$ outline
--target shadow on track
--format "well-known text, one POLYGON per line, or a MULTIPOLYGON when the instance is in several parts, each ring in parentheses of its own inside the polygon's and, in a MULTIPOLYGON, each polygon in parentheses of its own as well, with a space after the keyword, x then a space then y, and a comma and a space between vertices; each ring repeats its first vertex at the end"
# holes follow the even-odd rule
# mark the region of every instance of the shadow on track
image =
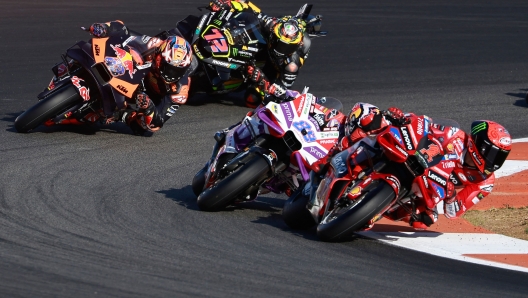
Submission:
POLYGON ((506 95, 518 98, 520 98, 521 99, 516 100, 514 104, 512 105, 522 107, 528 107, 528 97, 527 99, 528 93, 528 89, 519 89, 518 92, 510 92, 506 93, 506 95))

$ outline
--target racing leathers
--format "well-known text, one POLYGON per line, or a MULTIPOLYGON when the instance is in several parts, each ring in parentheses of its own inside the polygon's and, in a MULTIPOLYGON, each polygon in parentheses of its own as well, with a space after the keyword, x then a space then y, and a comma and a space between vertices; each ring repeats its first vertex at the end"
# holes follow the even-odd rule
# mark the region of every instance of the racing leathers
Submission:
POLYGON ((311 40, 308 34, 303 34, 305 30, 306 24, 304 20, 290 16, 285 16, 280 18, 270 17, 262 13, 260 9, 250 2, 242 0, 216 0, 211 2, 210 6, 213 11, 228 10, 242 12, 252 12, 256 15, 260 22, 260 27, 262 35, 267 39, 267 50, 262 52, 262 55, 257 56, 257 61, 264 61, 264 65, 262 69, 256 66, 252 66, 248 67, 248 73, 252 80, 256 82, 258 88, 249 88, 245 95, 246 106, 254 108, 263 100, 265 93, 270 93, 278 97, 284 97, 287 89, 291 89, 298 75, 300 68, 304 65, 305 61, 308 57, 311 44, 311 40), (269 39, 271 38, 274 26, 279 22, 293 19, 301 32, 302 30, 302 41, 298 44, 296 49, 293 53, 286 55, 278 55, 269 39))
MULTIPOLYGON (((159 71, 162 55, 160 48, 167 36, 152 37, 131 32, 121 21, 112 21, 105 23, 95 23, 88 29, 95 38, 103 38, 112 35, 122 35, 126 37, 128 47, 135 64, 141 67, 150 67, 151 71, 147 73, 143 80, 143 84, 136 91, 127 102, 127 107, 117 111, 111 115, 105 115, 99 120, 106 124, 118 121, 123 121, 137 134, 142 134, 147 131, 158 131, 169 118, 178 110, 179 106, 186 103, 191 81, 190 76, 197 67, 197 62, 193 60, 183 76, 177 81, 168 83, 162 78, 159 71), (136 108, 131 107, 135 104, 136 108)), ((170 33, 177 36, 177 30, 170 33)), ((93 115, 87 115, 95 119, 93 115)))
MULTIPOLYGON (((472 144, 468 141, 469 135, 457 127, 444 125, 429 120, 428 132, 441 143, 446 159, 452 161, 444 164, 444 171, 450 175, 446 187, 447 192, 443 201, 444 214, 447 218, 454 219, 459 217, 491 192, 495 178, 493 173, 486 175, 474 168, 471 159, 467 157, 467 146, 472 144)), ((375 135, 389 124, 400 126, 407 125, 410 118, 415 117, 412 113, 403 114, 399 108, 391 108, 386 111, 382 111, 375 106, 367 103, 356 103, 352 109, 348 121, 346 133, 336 147, 335 151, 339 152, 350 147, 367 135, 375 135)), ((415 205, 411 206, 410 200, 408 205, 404 207, 397 205, 382 215, 392 220, 399 220, 407 222, 416 229, 426 229, 438 219, 437 205, 442 199, 435 199, 434 201, 420 200, 415 200, 415 205), (409 209, 413 211, 414 215, 409 213, 409 209)), ((329 161, 329 157, 314 164, 312 169, 321 173, 329 161)), ((373 220, 367 228, 373 225, 373 220)), ((417 188, 412 190, 416 192, 417 188)))

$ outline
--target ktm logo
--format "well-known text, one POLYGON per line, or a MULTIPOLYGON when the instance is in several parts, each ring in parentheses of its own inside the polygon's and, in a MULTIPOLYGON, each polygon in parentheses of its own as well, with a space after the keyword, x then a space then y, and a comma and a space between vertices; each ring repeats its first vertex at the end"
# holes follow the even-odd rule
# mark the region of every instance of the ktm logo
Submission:
POLYGON ((128 94, 129 90, 128 92, 128 89, 125 89, 127 88, 121 85, 118 85, 116 88, 122 92, 126 94, 128 94))
POLYGON ((95 54, 96 56, 100 56, 100 50, 101 52, 99 45, 96 44, 95 47, 95 54))

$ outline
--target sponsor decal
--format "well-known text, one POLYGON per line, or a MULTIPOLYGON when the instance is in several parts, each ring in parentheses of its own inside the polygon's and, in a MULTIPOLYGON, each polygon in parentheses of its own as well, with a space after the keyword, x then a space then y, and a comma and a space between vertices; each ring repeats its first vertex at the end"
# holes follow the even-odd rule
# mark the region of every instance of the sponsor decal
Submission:
POLYGON ((483 165, 483 163, 480 157, 480 156, 477 155, 475 151, 474 151, 471 153, 473 157, 473 160, 477 162, 479 166, 483 165))
POLYGON ((427 178, 426 176, 422 176, 422 179, 426 188, 429 188, 427 178))
POLYGON ((324 139, 329 138, 338 138, 339 136, 339 132, 321 132, 320 134, 320 138, 324 139))
POLYGON ((208 27, 204 33, 204 35, 202 36, 205 40, 209 42, 209 44, 210 48, 213 53, 228 53, 229 51, 229 46, 223 34, 216 28, 214 28, 208 27), (205 33, 209 33, 210 32, 212 33, 205 35, 205 33), (210 30, 208 29, 211 28, 210 30))
POLYGON ((317 141, 322 145, 329 144, 333 144, 335 143, 335 139, 324 139, 317 141))
POLYGON ((141 70, 146 69, 150 67, 151 67, 152 63, 150 62, 148 62, 142 65, 136 65, 136 68, 141 70))
POLYGON ((235 59, 228 57, 228 61, 231 62, 233 62, 241 64, 245 64, 245 61, 243 61, 235 59))
POLYGON ((228 43, 231 45, 235 45, 234 44, 233 38, 231 34, 228 30, 225 30, 223 31, 228 43))
POLYGON ((100 55, 101 50, 99 44, 95 44, 94 47, 95 51, 95 55, 97 56, 101 56, 100 55))
POLYGON ((320 159, 326 156, 326 153, 324 152, 320 149, 318 147, 310 146, 311 147, 306 147, 303 149, 311 155, 318 159, 320 159))
POLYGON ((269 160, 270 164, 273 164, 274 161, 277 160, 277 156, 275 152, 270 149, 270 153, 268 154, 263 154, 264 158, 265 157, 269 160))
POLYGON ((324 115, 320 114, 314 114, 312 117, 316 120, 319 125, 319 126, 323 126, 325 124, 324 119, 324 115))
POLYGON ((463 184, 456 178, 456 177, 454 173, 451 173, 449 177, 450 181, 456 186, 459 186, 463 184))
POLYGON ((435 144, 430 144, 427 149, 423 148, 420 151, 420 153, 426 157, 428 162, 432 162, 434 157, 441 154, 442 152, 439 146, 435 144))
POLYGON ((346 172, 347 168, 346 164, 343 159, 341 155, 338 155, 332 159, 332 162, 338 174, 342 174, 346 172))
POLYGON ((179 105, 171 105, 167 111, 166 116, 172 117, 171 116, 179 109, 179 105))
POLYGON ((438 195, 438 197, 434 199, 436 203, 438 202, 439 198, 444 198, 445 196, 445 192, 444 188, 443 188, 437 184, 433 182, 431 184, 433 188, 438 195))
POLYGON ((404 142, 407 149, 408 150, 414 150, 414 146, 411 140, 407 127, 404 126, 400 128, 401 133, 403 137, 404 142))
POLYGON ((194 52, 199 58, 199 59, 203 60, 204 58, 203 56, 198 49, 196 44, 194 45, 193 46, 194 52))
POLYGON ((450 138, 454 135, 459 131, 459 129, 455 127, 450 127, 449 131, 447 135, 448 138, 450 138))
POLYGON ((395 148, 399 151, 406 157, 408 156, 408 154, 404 149, 397 145, 395 145, 395 148))
POLYGON ((83 99, 85 102, 90 100, 89 89, 84 86, 81 85, 80 82, 84 82, 84 80, 76 76, 73 76, 71 79, 72 84, 78 89, 80 95, 83 99))
POLYGON ((394 188, 399 192, 400 187, 400 183, 397 179, 392 176, 386 176, 385 179, 389 181, 391 181, 391 183, 393 187, 394 188))
POLYGON ((403 142, 399 129, 398 129, 395 127, 391 127, 390 130, 390 132, 395 139, 401 144, 403 144, 403 142))
POLYGON ((490 185, 486 185, 480 186, 480 189, 483 191, 490 193, 492 190, 494 185, 492 184, 490 185))
POLYGON ((418 118, 417 127, 417 132, 420 136, 423 135, 424 131, 424 122, 422 118, 418 118))
MULTIPOLYGON (((128 72, 131 79, 133 79, 133 74, 135 74, 136 70, 134 66, 132 55, 120 47, 120 45, 110 45, 110 46, 114 51, 117 57, 120 61, 122 65, 124 68, 124 70, 128 72)), ((106 63, 107 63, 106 59, 111 58, 113 57, 106 57, 105 62, 106 63)))
POLYGON ((447 184, 447 182, 445 178, 444 178, 439 174, 431 170, 429 170, 427 176, 429 178, 433 181, 434 181, 445 187, 447 184))
POLYGON ((147 44, 150 40, 151 38, 150 36, 144 35, 143 35, 141 39, 143 43, 147 44))
POLYGON ((502 137, 499 141, 502 145, 506 145, 507 146, 511 144, 511 138, 509 137, 502 137))
POLYGON ((116 88, 117 89, 121 91, 122 93, 127 94, 129 93, 129 91, 126 87, 121 85, 117 85, 116 88))
POLYGON ((147 46, 149 49, 155 47, 161 43, 162 41, 158 38, 154 38, 156 37, 152 38, 151 38, 147 44, 147 46))
POLYGON ((306 96, 304 94, 301 98, 301 100, 298 107, 297 107, 296 111, 298 116, 300 117, 302 113, 303 108, 306 100, 306 96))
POLYGON ((231 66, 231 64, 229 63, 217 60, 212 60, 211 63, 215 65, 227 68, 230 68, 231 66))
POLYGON ((281 109, 286 118, 287 122, 287 127, 290 127, 294 119, 293 113, 289 102, 280 103, 281 109))
POLYGON ((125 46, 132 41, 136 39, 136 38, 135 36, 131 36, 125 40, 125 43, 124 41, 122 45, 123 47, 125 46))
POLYGON ((350 196, 354 198, 360 195, 362 190, 363 189, 359 186, 355 186, 357 187, 352 188, 349 193, 350 196))
POLYGON ((449 169, 454 168, 456 164, 455 163, 454 161, 447 161, 442 163, 442 167, 445 169, 449 169))

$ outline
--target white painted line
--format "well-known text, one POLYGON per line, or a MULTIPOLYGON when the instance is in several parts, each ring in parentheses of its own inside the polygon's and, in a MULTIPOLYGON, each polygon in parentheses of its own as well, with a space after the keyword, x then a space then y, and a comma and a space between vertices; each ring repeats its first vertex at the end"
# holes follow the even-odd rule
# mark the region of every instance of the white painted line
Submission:
POLYGON ((519 271, 528 272, 528 268, 463 256, 463 254, 528 254, 528 241, 513 238, 496 234, 468 233, 448 233, 418 232, 380 232, 366 231, 358 233, 366 237, 372 238, 388 244, 446 258, 484 265, 519 271))
POLYGON ((503 165, 499 170, 495 171, 495 178, 498 178, 508 176, 526 170, 528 170, 528 161, 510 160, 506 160, 503 165))
POLYGON ((527 142, 528 142, 528 138, 521 138, 517 139, 512 139, 513 144, 514 143, 527 142))

